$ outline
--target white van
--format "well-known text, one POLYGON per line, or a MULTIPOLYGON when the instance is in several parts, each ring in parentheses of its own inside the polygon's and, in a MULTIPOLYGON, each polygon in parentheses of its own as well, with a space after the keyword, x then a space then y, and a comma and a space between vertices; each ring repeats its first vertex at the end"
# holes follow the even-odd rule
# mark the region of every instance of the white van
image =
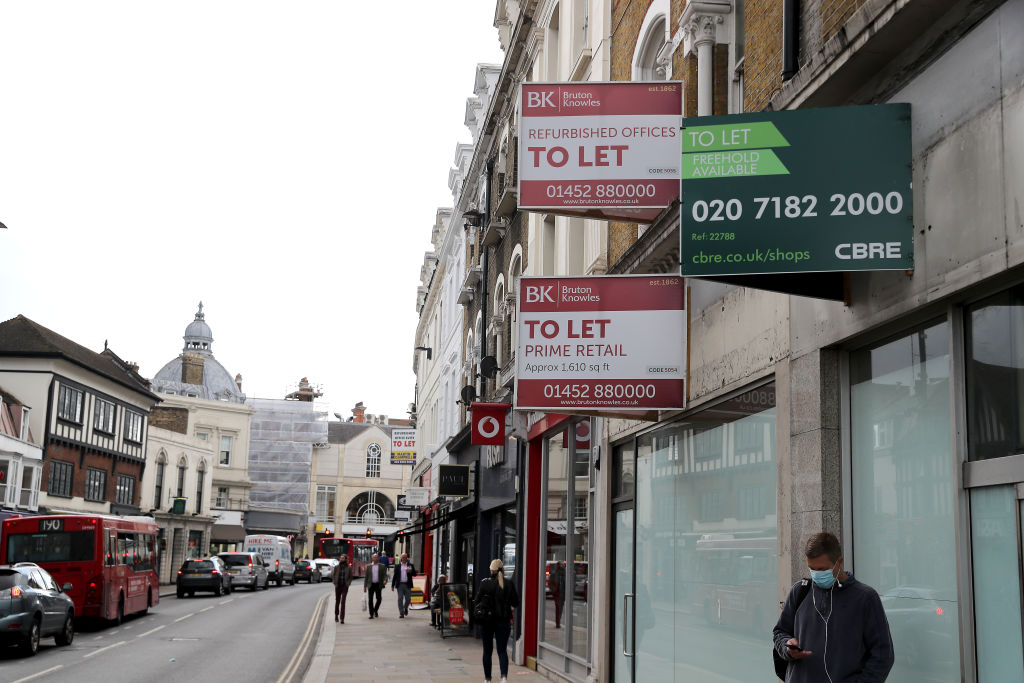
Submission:
POLYGON ((251 552, 260 553, 267 565, 269 576, 269 582, 275 582, 278 587, 287 581, 291 585, 295 584, 293 559, 291 544, 285 536, 261 535, 246 535, 244 542, 244 552, 251 552))

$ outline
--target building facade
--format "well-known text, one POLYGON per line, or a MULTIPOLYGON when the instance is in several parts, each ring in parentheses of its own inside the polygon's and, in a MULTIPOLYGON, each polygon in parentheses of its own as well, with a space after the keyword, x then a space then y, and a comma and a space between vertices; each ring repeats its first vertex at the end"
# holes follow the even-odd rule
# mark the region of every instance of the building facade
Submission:
MULTIPOLYGON (((200 302, 194 320, 185 328, 183 352, 163 366, 153 379, 153 388, 161 397, 166 408, 158 413, 155 425, 168 432, 185 435, 205 443, 213 452, 204 475, 210 490, 206 496, 214 520, 204 546, 216 551, 235 550, 245 537, 245 515, 249 508, 249 494, 252 484, 248 474, 249 444, 253 408, 246 405, 240 375, 233 377, 213 355, 213 335, 200 302)), ((156 495, 156 486, 160 491, 160 500, 153 498, 152 507, 164 512, 170 508, 173 482, 158 482, 156 478, 147 477, 148 491, 156 495)), ((155 471, 161 461, 159 448, 150 448, 148 454, 150 469, 155 471)), ((198 457, 188 458, 191 467, 198 466, 198 457)), ((165 460, 170 468, 177 466, 176 461, 165 460)), ((197 476, 191 468, 189 477, 197 476)))
POLYGON ((32 512, 38 510, 40 486, 43 464, 43 451, 34 439, 30 426, 31 407, 24 404, 15 396, 0 387, 0 515, 5 516, 13 512, 21 513, 25 511, 32 512))
POLYGON ((29 412, 28 421, 30 432, 42 435, 43 454, 39 506, 54 511, 124 514, 140 514, 140 484, 145 464, 150 409, 160 400, 149 388, 149 383, 137 373, 137 366, 124 361, 108 348, 98 354, 21 315, 0 324, 0 385, 36 409, 29 412))

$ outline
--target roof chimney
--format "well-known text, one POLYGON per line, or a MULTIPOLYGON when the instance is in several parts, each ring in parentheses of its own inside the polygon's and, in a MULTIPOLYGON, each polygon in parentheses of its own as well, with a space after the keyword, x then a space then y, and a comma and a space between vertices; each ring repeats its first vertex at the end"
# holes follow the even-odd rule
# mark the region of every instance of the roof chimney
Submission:
POLYGON ((186 384, 199 385, 203 385, 204 367, 204 359, 201 355, 195 354, 182 354, 182 361, 181 382, 186 384))
POLYGON ((358 402, 352 410, 353 418, 353 422, 358 423, 364 423, 365 419, 365 407, 363 402, 358 402))
POLYGON ((242 380, 243 380, 242 376, 239 372, 235 377, 234 380, 239 391, 241 392, 242 390, 242 380))

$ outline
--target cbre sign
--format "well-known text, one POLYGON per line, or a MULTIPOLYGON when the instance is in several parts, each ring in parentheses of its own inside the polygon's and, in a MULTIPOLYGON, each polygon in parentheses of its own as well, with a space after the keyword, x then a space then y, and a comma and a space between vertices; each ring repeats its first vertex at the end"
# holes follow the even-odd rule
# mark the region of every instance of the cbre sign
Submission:
POLYGON ((910 104, 879 105, 799 110, 684 119, 682 135, 680 260, 682 275, 711 276, 862 270, 905 270, 914 268, 911 166, 910 104))

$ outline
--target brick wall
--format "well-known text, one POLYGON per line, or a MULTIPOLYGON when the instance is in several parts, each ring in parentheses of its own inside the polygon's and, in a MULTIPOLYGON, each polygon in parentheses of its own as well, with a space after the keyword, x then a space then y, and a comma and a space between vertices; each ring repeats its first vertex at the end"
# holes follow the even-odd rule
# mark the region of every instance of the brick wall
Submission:
POLYGON ((72 486, 72 497, 84 498, 87 469, 92 468, 106 471, 106 481, 103 500, 110 503, 116 499, 116 481, 119 474, 135 477, 135 489, 131 505, 139 505, 143 464, 135 462, 121 461, 116 462, 116 470, 111 471, 115 464, 111 456, 83 451, 79 448, 56 443, 51 443, 46 450, 41 481, 41 491, 48 492, 50 473, 50 461, 55 459, 70 463, 73 467, 72 486))
POLYGON ((188 434, 188 408, 155 406, 151 410, 149 423, 151 427, 155 427, 182 434, 188 434))
POLYGON ((783 63, 782 46, 782 37, 783 3, 778 0, 749 0, 744 4, 745 12, 744 111, 760 111, 768 104, 774 91, 782 85, 781 75, 783 63))
POLYGON ((712 111, 714 115, 723 115, 728 114, 730 81, 729 64, 729 53, 732 46, 725 44, 716 44, 713 49, 713 104, 712 111))
POLYGON ((203 380, 204 360, 201 356, 193 354, 183 354, 182 359, 182 376, 181 381, 186 384, 203 385, 203 380))

